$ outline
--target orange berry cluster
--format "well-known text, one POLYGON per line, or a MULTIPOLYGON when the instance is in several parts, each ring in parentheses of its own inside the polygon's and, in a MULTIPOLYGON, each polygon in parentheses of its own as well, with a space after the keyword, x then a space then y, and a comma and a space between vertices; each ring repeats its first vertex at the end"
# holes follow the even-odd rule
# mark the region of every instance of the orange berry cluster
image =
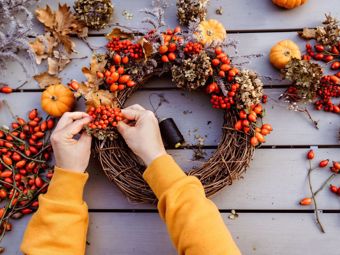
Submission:
POLYGON ((231 82, 239 72, 240 71, 236 68, 231 66, 231 62, 227 55, 226 55, 221 47, 216 47, 215 50, 215 57, 211 62, 214 69, 217 73, 217 75, 223 78, 227 78, 227 81, 231 82))
POLYGON ((175 53, 177 49, 177 42, 183 40, 183 38, 177 35, 181 32, 181 27, 177 27, 173 30, 169 29, 167 29, 166 33, 162 34, 164 42, 159 48, 159 52, 162 56, 161 59, 163 63, 167 63, 168 62, 173 61, 177 58, 175 53))
MULTIPOLYGON (((46 192, 47 187, 46 178, 51 179, 53 174, 46 162, 51 158, 52 149, 47 142, 49 135, 55 124, 52 118, 44 120, 39 115, 37 109, 33 109, 28 114, 28 119, 26 120, 18 116, 15 122, 12 121, 11 128, 0 128, 0 178, 1 182, 0 191, 0 197, 1 201, 7 200, 12 202, 8 208, 0 208, 0 217, 6 216, 14 211, 23 214, 29 214, 36 210, 38 206, 37 193, 46 192)), ((4 227, 1 224, 0 231, 1 233, 4 227)))
MULTIPOLYGON (((246 133, 247 135, 251 130, 251 123, 256 123, 258 118, 262 116, 263 114, 262 104, 258 104, 255 106, 251 107, 250 113, 246 113, 246 111, 242 110, 239 113, 239 119, 234 126, 235 130, 242 131, 246 133)), ((273 130, 271 125, 269 124, 265 124, 260 127, 262 128, 256 127, 255 129, 255 133, 250 142, 252 146, 256 146, 260 144, 265 142, 265 140, 264 136, 268 135, 273 130)))
POLYGON ((127 56, 125 57, 129 56, 134 59, 139 59, 143 57, 143 50, 141 44, 137 43, 133 43, 129 40, 122 40, 118 37, 114 37, 108 42, 107 47, 110 51, 114 52, 120 55, 127 56))
POLYGON ((107 105, 102 105, 96 108, 94 107, 90 107, 87 112, 91 117, 92 119, 90 123, 88 125, 89 129, 99 129, 104 130, 112 128, 117 126, 118 122, 123 120, 123 116, 121 112, 121 109, 117 108, 112 108, 111 106, 107 105))
POLYGON ((255 134, 251 139, 250 141, 251 145, 255 147, 261 143, 265 143, 265 139, 264 137, 269 134, 273 130, 271 125, 269 124, 263 124, 259 129, 258 126, 255 130, 255 134))
POLYGON ((120 66, 118 68, 115 66, 111 66, 109 70, 107 70, 103 73, 101 72, 97 72, 97 73, 98 78, 103 78, 108 85, 110 86, 109 88, 111 92, 121 91, 127 88, 134 87, 136 84, 130 77, 129 75, 125 74, 125 70, 124 67, 120 66))
POLYGON ((185 45, 184 50, 185 53, 190 55, 191 54, 198 54, 202 51, 203 47, 204 46, 200 43, 194 42, 189 42, 185 45))
MULTIPOLYGON (((234 105, 236 102, 235 98, 237 90, 238 90, 240 85, 237 83, 230 85, 230 90, 228 91, 227 96, 223 96, 214 94, 211 97, 210 102, 212 103, 212 107, 218 109, 230 109, 232 105, 234 105)), ((206 90, 208 94, 215 93, 219 93, 220 91, 220 87, 219 89, 218 85, 214 82, 207 86, 206 90)))

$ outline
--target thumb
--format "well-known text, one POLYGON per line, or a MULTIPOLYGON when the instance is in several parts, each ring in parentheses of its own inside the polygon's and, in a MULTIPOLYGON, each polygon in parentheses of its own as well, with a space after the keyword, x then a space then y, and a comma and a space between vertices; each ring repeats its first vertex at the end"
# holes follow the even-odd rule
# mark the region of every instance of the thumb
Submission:
POLYGON ((129 131, 130 127, 131 129, 132 127, 128 125, 124 122, 123 121, 119 121, 117 127, 119 133, 124 137, 124 135, 128 129, 129 131))

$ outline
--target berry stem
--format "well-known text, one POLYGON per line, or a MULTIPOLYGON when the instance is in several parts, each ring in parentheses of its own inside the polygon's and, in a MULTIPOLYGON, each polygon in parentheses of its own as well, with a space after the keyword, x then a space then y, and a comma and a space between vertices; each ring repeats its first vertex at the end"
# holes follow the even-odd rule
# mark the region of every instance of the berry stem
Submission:
POLYGON ((312 169, 311 160, 309 160, 308 178, 308 180, 310 191, 312 195, 312 199, 314 204, 314 211, 316 222, 318 225, 322 233, 325 233, 325 231, 320 220, 319 215, 317 203, 314 193, 311 180, 311 175, 312 169))

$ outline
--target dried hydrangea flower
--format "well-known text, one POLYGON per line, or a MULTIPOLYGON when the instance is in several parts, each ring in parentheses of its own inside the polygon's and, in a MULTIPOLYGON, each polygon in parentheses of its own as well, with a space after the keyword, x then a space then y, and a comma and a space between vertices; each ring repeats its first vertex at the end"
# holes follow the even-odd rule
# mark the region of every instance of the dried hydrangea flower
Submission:
POLYGON ((203 51, 199 54, 192 55, 190 58, 184 60, 180 65, 175 65, 171 68, 172 74, 172 80, 176 83, 177 87, 186 88, 190 90, 194 90, 200 87, 205 86, 208 78, 211 72, 211 62, 209 56, 203 51))
POLYGON ((99 30, 107 26, 111 19, 113 12, 113 5, 110 0, 77 0, 74 5, 74 9, 79 20, 83 21, 88 27, 97 30, 99 30))
POLYGON ((236 97, 237 97, 238 102, 241 102, 236 106, 240 109, 249 109, 251 106, 256 105, 260 103, 263 95, 263 84, 261 80, 262 79, 259 79, 257 74, 253 71, 247 70, 242 70, 236 78, 236 82, 240 84, 240 88, 238 93, 236 97))
POLYGON ((284 78, 293 82, 297 89, 298 100, 308 102, 314 99, 316 95, 317 91, 320 86, 320 82, 323 75, 322 67, 319 64, 304 60, 292 59, 294 60, 290 61, 282 71, 284 78))
POLYGON ((208 0, 177 0, 177 16, 180 23, 180 24, 188 26, 190 22, 204 21, 207 13, 207 6, 208 0))

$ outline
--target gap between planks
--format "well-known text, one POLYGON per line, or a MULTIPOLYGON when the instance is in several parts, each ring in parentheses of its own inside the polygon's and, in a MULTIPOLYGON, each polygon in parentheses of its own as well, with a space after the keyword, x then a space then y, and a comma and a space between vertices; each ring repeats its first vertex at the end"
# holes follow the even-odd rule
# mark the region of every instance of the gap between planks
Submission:
MULTIPOLYGON (((221 213, 231 213, 232 210, 234 210, 238 213, 250 213, 248 214, 255 213, 277 214, 279 213, 292 214, 301 214, 303 213, 314 214, 314 210, 312 209, 289 209, 285 210, 281 209, 275 210, 277 209, 239 209, 233 208, 235 209, 219 209, 220 214, 221 213)), ((121 214, 130 213, 135 213, 142 214, 149 213, 153 214, 154 213, 158 213, 158 209, 89 209, 88 212, 91 213, 123 213, 121 214)), ((324 214, 340 214, 340 209, 328 209, 324 210, 318 210, 324 214)))

